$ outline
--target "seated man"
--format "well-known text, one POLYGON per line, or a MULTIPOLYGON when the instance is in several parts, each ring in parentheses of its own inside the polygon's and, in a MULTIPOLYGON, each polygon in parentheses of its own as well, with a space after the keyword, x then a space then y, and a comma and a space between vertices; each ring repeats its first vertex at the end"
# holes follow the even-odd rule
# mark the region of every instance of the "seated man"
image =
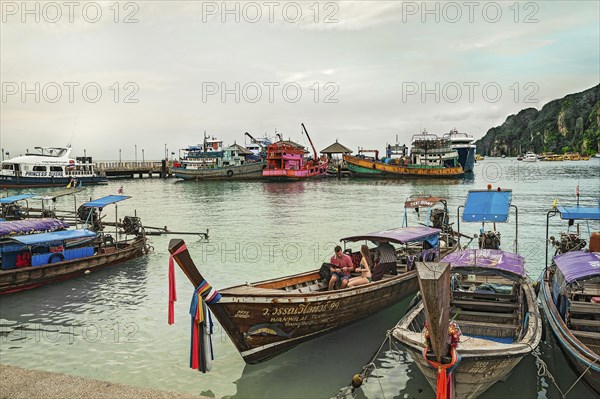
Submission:
POLYGON ((395 249, 389 242, 381 242, 378 246, 375 252, 375 259, 376 265, 374 268, 372 278, 373 281, 377 281, 381 280, 384 274, 390 274, 397 275, 397 257, 395 249))
POLYGON ((346 288, 347 285, 350 278, 350 274, 354 269, 353 263, 351 257, 347 255, 342 252, 342 249, 339 245, 334 248, 335 255, 331 257, 330 262, 332 265, 330 268, 331 274, 329 282, 329 290, 333 290, 337 282, 340 281, 340 288, 346 288))

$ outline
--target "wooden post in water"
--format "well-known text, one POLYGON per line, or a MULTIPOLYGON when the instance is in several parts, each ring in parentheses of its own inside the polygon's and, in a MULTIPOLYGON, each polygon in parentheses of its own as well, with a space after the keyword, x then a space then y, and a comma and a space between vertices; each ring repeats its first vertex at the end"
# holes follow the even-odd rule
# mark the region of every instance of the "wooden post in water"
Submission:
POLYGON ((437 362, 441 363, 443 357, 447 356, 449 352, 448 335, 449 315, 450 307, 450 263, 417 262, 416 266, 421 294, 425 313, 429 326, 429 333, 432 351, 434 352, 437 362))

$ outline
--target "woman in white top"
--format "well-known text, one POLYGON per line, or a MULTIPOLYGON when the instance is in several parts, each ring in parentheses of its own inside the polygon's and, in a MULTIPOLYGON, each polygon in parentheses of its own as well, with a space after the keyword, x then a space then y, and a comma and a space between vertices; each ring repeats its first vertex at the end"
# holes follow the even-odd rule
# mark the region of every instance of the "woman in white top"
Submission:
POLYGON ((371 268, 372 266, 372 261, 369 249, 366 245, 362 245, 361 250, 362 258, 360 263, 360 267, 355 268, 355 272, 361 272, 361 276, 351 278, 348 283, 348 287, 353 287, 370 283, 372 280, 371 268))

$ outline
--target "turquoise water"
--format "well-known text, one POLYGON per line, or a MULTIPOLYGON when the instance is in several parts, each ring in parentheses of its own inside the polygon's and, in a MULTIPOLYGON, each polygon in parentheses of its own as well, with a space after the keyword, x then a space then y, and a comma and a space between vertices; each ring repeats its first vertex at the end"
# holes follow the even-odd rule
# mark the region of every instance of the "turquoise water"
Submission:
MULTIPOLYGON (((0 362, 139 386, 233 398, 322 398, 335 396, 371 358, 389 330, 405 314, 406 301, 354 325, 302 345, 260 365, 246 366, 234 347, 218 326, 213 341, 216 359, 209 375, 188 369, 189 345, 189 318, 187 314, 192 287, 183 274, 177 270, 176 325, 167 326, 167 273, 169 236, 150 237, 154 250, 149 256, 79 278, 0 298, 0 362)), ((536 279, 544 266, 545 213, 556 197, 559 204, 574 204, 576 185, 580 186, 582 204, 595 204, 600 196, 600 160, 526 164, 510 159, 487 159, 477 163, 474 176, 453 180, 415 180, 389 181, 336 179, 291 183, 237 182, 193 183, 154 179, 113 181, 106 187, 90 187, 80 199, 116 193, 121 184, 132 199, 119 204, 120 217, 136 212, 147 226, 165 226, 178 231, 210 231, 209 243, 192 236, 183 237, 207 280, 217 288, 314 269, 330 256, 340 237, 401 226, 404 201, 408 196, 421 193, 447 197, 455 221, 456 208, 463 204, 468 188, 484 188, 488 184, 513 189, 519 224, 519 252, 527 258, 527 272, 536 279)), ((404 350, 384 348, 375 362, 377 378, 372 377, 354 395, 373 398, 389 397, 428 398, 434 394, 404 350)), ((526 397, 553 398, 559 395, 545 378, 538 378, 533 357, 524 358, 506 382, 497 383, 482 398, 526 397)), ((548 342, 541 345, 542 354, 564 391, 577 379, 548 335, 548 342)), ((507 225, 499 225, 504 249, 512 249, 515 236, 514 213, 507 225)), ((593 393, 579 383, 568 397, 593 397, 593 393)), ((477 233, 480 226, 461 223, 461 230, 469 234, 477 233)), ((411 211, 409 217, 413 224, 426 218, 411 211)), ((555 235, 559 233, 561 224, 554 220, 551 226, 555 235)), ((114 220, 114 214, 107 208, 107 220, 114 220)), ((598 223, 590 229, 600 231, 598 223)))

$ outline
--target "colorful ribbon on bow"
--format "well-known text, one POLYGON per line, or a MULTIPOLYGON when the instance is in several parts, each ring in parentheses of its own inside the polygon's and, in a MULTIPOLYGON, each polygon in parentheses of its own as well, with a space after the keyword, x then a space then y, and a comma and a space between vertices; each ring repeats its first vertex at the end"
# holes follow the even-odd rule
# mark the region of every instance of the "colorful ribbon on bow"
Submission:
POLYGON ((168 324, 170 325, 174 324, 174 303, 177 299, 176 288, 175 276, 174 263, 174 256, 179 254, 188 249, 184 243, 177 251, 170 255, 169 262, 168 278, 169 290, 169 295, 168 318, 168 324))
POLYGON ((461 361, 461 356, 452 346, 450 347, 451 363, 445 365, 428 359, 427 354, 429 347, 425 346, 422 354, 424 359, 429 365, 437 370, 436 399, 448 399, 452 398, 452 391, 453 387, 452 380, 452 376, 453 372, 461 361))
POLYGON ((205 373, 210 371, 209 356, 210 354, 210 360, 214 360, 214 354, 212 344, 213 323, 210 312, 206 304, 215 304, 221 299, 221 295, 205 281, 203 280, 195 290, 190 304, 191 328, 190 365, 191 369, 197 369, 205 373), (208 335, 208 340, 205 340, 205 335, 208 335), (207 334, 206 328, 209 329, 207 334))

